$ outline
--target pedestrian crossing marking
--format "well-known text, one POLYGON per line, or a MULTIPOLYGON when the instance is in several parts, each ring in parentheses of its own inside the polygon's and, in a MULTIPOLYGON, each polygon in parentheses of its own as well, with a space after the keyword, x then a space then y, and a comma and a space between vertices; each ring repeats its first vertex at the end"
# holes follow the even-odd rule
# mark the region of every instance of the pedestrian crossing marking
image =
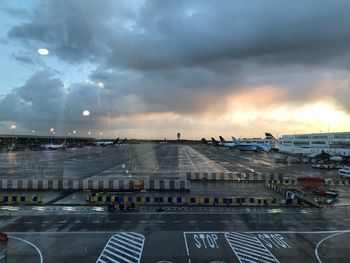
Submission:
POLYGON ((139 233, 131 232, 119 232, 121 233, 114 234, 109 240, 105 246, 99 257, 95 263, 138 263, 140 262, 144 245, 145 237, 139 233))
POLYGON ((236 232, 231 232, 229 233, 225 233, 225 237, 231 248, 237 257, 240 263, 249 263, 253 262, 270 263, 280 263, 273 255, 261 242, 258 238, 251 234, 242 233, 236 232))

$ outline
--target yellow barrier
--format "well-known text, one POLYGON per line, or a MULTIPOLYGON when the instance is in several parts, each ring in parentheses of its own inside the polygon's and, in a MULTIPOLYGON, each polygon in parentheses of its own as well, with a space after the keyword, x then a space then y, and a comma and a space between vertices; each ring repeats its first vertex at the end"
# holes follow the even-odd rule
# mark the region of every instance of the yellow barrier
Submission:
MULTIPOLYGON (((100 195, 89 196, 88 200, 92 203, 114 204, 118 204, 126 206, 131 204, 144 205, 190 205, 221 206, 236 206, 247 205, 260 206, 277 205, 281 202, 275 198, 239 197, 223 197, 207 196, 208 197, 199 196, 176 197, 170 196, 104 196, 100 194, 100 195)), ((293 200, 293 204, 295 203, 293 200)), ((279 190, 281 189, 277 188, 279 190)))
POLYGON ((33 204, 42 203, 42 196, 19 196, 13 195, 7 196, 0 196, 0 203, 13 204, 22 203, 29 204, 33 204))

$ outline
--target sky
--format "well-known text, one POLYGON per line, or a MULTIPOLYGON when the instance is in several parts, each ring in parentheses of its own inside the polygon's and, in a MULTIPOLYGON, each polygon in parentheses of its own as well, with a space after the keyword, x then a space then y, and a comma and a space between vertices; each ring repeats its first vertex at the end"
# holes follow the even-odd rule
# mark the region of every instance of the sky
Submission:
POLYGON ((156 1, 72 0, 35 0, 31 1, 0 1, 0 134, 33 134, 48 135, 53 127, 57 135, 67 135, 76 130, 76 135, 109 138, 121 137, 150 139, 157 138, 175 139, 178 131, 185 139, 197 139, 214 136, 261 137, 268 131, 280 136, 284 134, 336 131, 350 131, 350 0, 302 0, 292 1, 282 0, 248 1, 240 0, 156 1), (49 50, 49 54, 44 56, 37 53, 40 48, 49 50), (88 116, 83 116, 83 111, 90 111, 88 116))

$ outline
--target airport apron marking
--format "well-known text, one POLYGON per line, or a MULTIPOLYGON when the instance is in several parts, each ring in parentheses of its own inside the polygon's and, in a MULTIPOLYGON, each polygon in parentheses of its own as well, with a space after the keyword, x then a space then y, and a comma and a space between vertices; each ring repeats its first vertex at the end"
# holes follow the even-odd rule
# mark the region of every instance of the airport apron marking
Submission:
POLYGON ((258 237, 264 244, 272 249, 275 248, 280 249, 284 249, 291 248, 291 247, 285 240, 282 235, 278 234, 266 233, 262 233, 264 234, 258 234, 258 237))
POLYGON ((279 262, 265 246, 261 242, 259 239, 251 234, 249 234, 238 232, 232 232, 230 233, 225 233, 225 237, 236 256, 241 263, 257 262, 268 263, 275 262, 279 262))
POLYGON ((122 232, 112 236, 107 243, 96 262, 97 263, 114 263, 119 262, 124 263, 138 263, 140 262, 144 245, 145 237, 139 233, 131 232, 122 232))

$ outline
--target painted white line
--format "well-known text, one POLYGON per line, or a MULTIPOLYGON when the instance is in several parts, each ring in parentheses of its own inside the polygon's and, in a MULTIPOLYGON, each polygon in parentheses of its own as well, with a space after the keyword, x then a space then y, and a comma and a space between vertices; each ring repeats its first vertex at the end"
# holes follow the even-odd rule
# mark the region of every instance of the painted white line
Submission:
POLYGON ((103 263, 107 262, 116 263, 120 262, 135 263, 139 263, 141 259, 144 243, 145 237, 139 233, 131 232, 119 232, 121 233, 114 234, 109 240, 105 246, 96 262, 97 263, 103 263))
POLYGON ((258 238, 251 234, 247 234, 235 232, 229 232, 225 233, 225 237, 231 248, 240 262, 242 263, 249 262, 267 262, 265 263, 271 262, 280 263, 274 256, 261 242, 258 238), (254 247, 251 246, 247 247, 245 245, 246 242, 254 247))
MULTIPOLYGON (((261 251, 262 254, 265 254, 265 250, 264 250, 260 248, 255 247, 257 246, 246 245, 248 244, 243 244, 239 242, 237 242, 236 246, 239 247, 241 247, 248 250, 252 250, 257 251, 255 250, 261 251)), ((236 241, 231 241, 234 242, 236 241)))
POLYGON ((10 238, 15 239, 26 243, 33 247, 38 253, 39 254, 40 262, 41 263, 43 263, 43 257, 41 252, 39 248, 34 244, 24 239, 10 235, 7 236, 10 238))
POLYGON ((141 239, 139 236, 132 235, 124 232, 123 234, 122 232, 122 235, 127 236, 134 239, 139 240, 141 242, 143 242, 143 238, 144 240, 143 236, 141 239))
MULTIPOLYGON (((209 210, 208 208, 207 212, 203 212, 198 210, 195 210, 199 212, 179 212, 178 210, 172 211, 165 211, 161 213, 164 214, 169 214, 174 215, 172 214, 194 215, 219 215, 217 214, 224 215, 244 215, 251 214, 251 212, 239 212, 235 213, 231 212, 227 212, 227 208, 223 209, 225 207, 222 207, 218 209, 213 209, 209 210)), ((78 215, 108 215, 108 212, 105 211, 101 212, 102 211, 90 212, 78 211, 73 214, 78 215), (83 213, 78 213, 78 212, 82 212, 83 213)), ((126 214, 131 215, 159 215, 159 212, 129 212, 126 214)), ((287 214, 296 214, 303 215, 306 213, 304 212, 299 212, 301 211, 293 212, 287 211, 283 211, 280 213, 287 214)), ((254 214, 269 214, 265 212, 254 211, 253 210, 254 214)), ((27 214, 20 213, 22 214, 18 214, 18 216, 29 215, 33 215, 33 213, 25 213, 27 214)), ((52 213, 48 215, 56 215, 57 211, 47 211, 52 213)), ((310 211, 307 213, 315 213, 319 214, 321 212, 317 211, 310 211)), ((232 206, 231 211, 234 211, 234 208, 232 206)), ((11 213, 14 215, 17 213, 13 212, 11 213)), ((312 219, 309 220, 312 221, 312 219)))
MULTIPOLYGON (((265 233, 273 233, 292 234, 299 234, 297 233, 304 234, 326 234, 330 233, 349 232, 350 230, 350 229, 347 229, 343 230, 334 230, 314 231, 288 231, 280 230, 282 231, 275 230, 271 231, 267 230, 263 231, 241 231, 240 233, 258 234, 265 233)), ((186 231, 183 233, 189 234, 193 234, 202 233, 206 234, 215 233, 222 233, 224 234, 230 232, 228 231, 186 231)))
POLYGON ((124 240, 124 242, 130 242, 134 244, 134 246, 136 246, 140 245, 141 242, 142 245, 143 240, 140 242, 138 242, 131 238, 130 238, 123 236, 123 233, 122 233, 118 235, 118 239, 120 240, 124 240))
MULTIPOLYGON (((135 250, 137 250, 137 248, 133 246, 131 246, 128 242, 124 242, 124 241, 120 239, 119 242, 120 243, 128 247, 131 247, 131 249, 134 253, 135 250)), ((115 245, 118 245, 116 243, 111 240, 110 242, 115 245)))
POLYGON ((125 256, 127 256, 133 258, 134 260, 138 260, 138 258, 134 256, 133 257, 134 252, 133 250, 130 254, 130 252, 126 252, 120 249, 118 249, 112 246, 109 245, 107 246, 109 249, 108 253, 114 254, 113 255, 118 257, 116 253, 120 253, 124 255, 125 256), (111 252, 113 251, 117 252, 115 253, 111 252))
POLYGON ((231 240, 231 242, 236 243, 236 246, 241 247, 241 246, 247 248, 247 249, 251 248, 257 250, 262 250, 260 251, 265 252, 265 250, 260 248, 257 248, 256 245, 253 245, 242 243, 242 241, 239 241, 231 240))
MULTIPOLYGON (((115 231, 91 231, 87 230, 77 231, 53 231, 50 230, 46 231, 27 231, 23 232, 19 231, 10 232, 12 231, 5 232, 9 234, 32 235, 43 235, 47 234, 50 235, 61 234, 65 235, 70 234, 113 234, 117 232, 115 231)), ((314 231, 283 231, 285 230, 277 231, 275 230, 271 231, 267 230, 261 231, 242 231, 239 233, 261 234, 269 233, 274 234, 274 233, 287 234, 328 234, 337 233, 350 232, 350 228, 345 230, 336 230, 314 231)), ((213 233, 222 233, 224 234, 230 231, 186 231, 182 233, 191 234, 202 233, 206 234, 207 232, 208 234, 213 233)))
POLYGON ((189 250, 186 237, 186 232, 183 232, 183 235, 185 243, 186 251, 188 257, 189 255, 189 250))
POLYGON ((111 243, 115 245, 116 247, 120 247, 124 250, 126 250, 132 253, 134 253, 134 250, 133 250, 128 247, 121 244, 117 243, 111 241, 111 243))
POLYGON ((315 250, 315 255, 319 263, 323 263, 322 262, 320 258, 318 253, 318 249, 322 242, 324 242, 326 240, 335 236, 347 233, 349 233, 350 231, 344 231, 346 232, 341 232, 330 235, 324 238, 320 241, 317 244, 315 250))

